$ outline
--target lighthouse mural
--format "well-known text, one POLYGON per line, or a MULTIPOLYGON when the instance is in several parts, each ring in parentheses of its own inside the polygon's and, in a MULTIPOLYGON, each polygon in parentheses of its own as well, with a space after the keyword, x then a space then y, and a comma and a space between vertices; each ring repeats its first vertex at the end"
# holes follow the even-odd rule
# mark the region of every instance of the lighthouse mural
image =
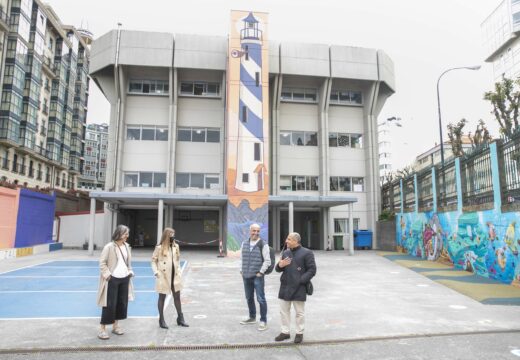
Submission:
POLYGON ((237 189, 246 192, 254 192, 264 189, 263 177, 264 173, 263 156, 264 141, 263 130, 262 85, 261 81, 262 65, 262 32, 259 28, 259 22, 251 12, 243 21, 243 27, 240 31, 240 38, 241 50, 232 52, 231 56, 240 57, 240 71, 238 139, 244 140, 238 142, 237 161, 236 169, 237 175, 235 180, 237 189))
POLYGON ((267 14, 257 12, 231 11, 231 29, 229 37, 228 69, 227 74, 227 193, 228 194, 226 247, 229 254, 238 254, 242 243, 249 238, 249 226, 253 223, 258 223, 261 227, 261 237, 268 241, 268 191, 269 187, 268 176, 269 123, 268 98, 268 52, 267 29, 267 14))

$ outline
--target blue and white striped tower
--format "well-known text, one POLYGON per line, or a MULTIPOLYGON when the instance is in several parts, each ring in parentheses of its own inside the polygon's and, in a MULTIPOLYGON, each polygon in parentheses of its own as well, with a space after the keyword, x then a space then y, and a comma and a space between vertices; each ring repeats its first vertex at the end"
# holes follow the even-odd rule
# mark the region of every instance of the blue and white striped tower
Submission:
POLYGON ((241 60, 240 71, 239 102, 238 147, 237 151, 236 182, 235 186, 239 190, 246 192, 256 192, 264 189, 264 175, 265 171, 264 160, 263 114, 262 79, 262 32, 258 27, 259 23, 251 11, 248 16, 243 19, 244 24, 240 34, 241 42, 241 49, 240 56, 241 60))

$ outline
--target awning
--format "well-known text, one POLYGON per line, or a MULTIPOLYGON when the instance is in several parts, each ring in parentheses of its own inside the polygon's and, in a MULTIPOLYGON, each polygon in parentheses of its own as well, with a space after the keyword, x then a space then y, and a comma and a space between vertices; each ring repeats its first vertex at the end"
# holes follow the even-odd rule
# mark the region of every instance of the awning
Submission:
POLYGON ((135 206, 152 205, 156 206, 161 199, 163 200, 165 205, 188 206, 217 206, 226 204, 228 199, 227 195, 220 195, 206 194, 202 195, 167 193, 150 193, 128 192, 117 192, 93 191, 88 195, 92 198, 112 204, 116 204, 120 206, 135 206))
POLYGON ((276 195, 269 195, 269 201, 270 205, 281 206, 288 206, 289 202, 292 202, 295 207, 304 207, 327 208, 337 206, 344 205, 357 202, 357 198, 353 197, 341 196, 310 196, 288 195, 274 196, 276 195))

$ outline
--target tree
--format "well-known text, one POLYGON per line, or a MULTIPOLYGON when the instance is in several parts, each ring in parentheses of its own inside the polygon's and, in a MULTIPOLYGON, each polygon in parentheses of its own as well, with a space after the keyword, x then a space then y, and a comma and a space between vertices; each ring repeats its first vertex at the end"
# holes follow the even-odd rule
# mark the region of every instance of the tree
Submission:
POLYGON ((451 123, 447 125, 448 129, 448 135, 452 149, 453 155, 455 157, 459 157, 463 155, 462 138, 463 134, 463 129, 467 122, 467 120, 463 118, 455 125, 451 123))
POLYGON ((520 102, 520 79, 512 80, 503 76, 501 82, 495 83, 495 91, 489 91, 484 94, 484 99, 490 101, 493 107, 493 113, 500 126, 500 133, 510 138, 519 130, 519 125, 518 121, 520 102))
POLYGON ((480 119, 476 130, 474 135, 472 137, 471 132, 467 135, 470 139, 472 146, 473 149, 480 147, 485 144, 489 143, 492 139, 486 126, 485 125, 484 120, 480 119))
POLYGON ((412 166, 409 165, 401 169, 396 172, 396 179, 404 179, 413 174, 413 170, 412 166))

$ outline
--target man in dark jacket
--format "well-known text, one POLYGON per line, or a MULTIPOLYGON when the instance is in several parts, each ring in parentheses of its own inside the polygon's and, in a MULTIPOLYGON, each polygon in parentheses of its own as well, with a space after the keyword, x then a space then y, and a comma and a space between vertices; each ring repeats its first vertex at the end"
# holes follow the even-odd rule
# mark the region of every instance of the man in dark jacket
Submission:
POLYGON ((285 242, 288 249, 283 252, 280 260, 275 268, 277 272, 283 272, 280 279, 281 283, 279 292, 281 324, 281 332, 275 339, 275 341, 282 341, 290 338, 290 309, 292 304, 296 313, 296 335, 294 341, 296 343, 301 343, 303 339, 304 325, 304 310, 306 298, 306 284, 316 275, 316 267, 314 255, 312 251, 301 246, 301 238, 298 233, 294 232, 289 234, 285 242))

